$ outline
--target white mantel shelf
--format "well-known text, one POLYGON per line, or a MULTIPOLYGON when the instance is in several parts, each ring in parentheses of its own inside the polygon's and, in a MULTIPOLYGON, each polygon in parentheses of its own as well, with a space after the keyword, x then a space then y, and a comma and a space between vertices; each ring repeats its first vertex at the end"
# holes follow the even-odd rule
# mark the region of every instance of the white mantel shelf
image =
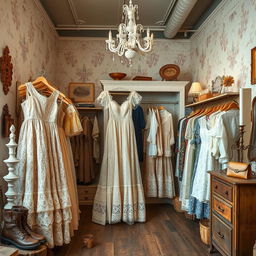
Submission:
POLYGON ((103 90, 108 91, 123 91, 152 92, 184 92, 186 87, 190 82, 188 81, 155 81, 125 80, 101 80, 102 88, 103 90))
POLYGON ((101 80, 102 88, 104 91, 119 92, 125 92, 136 91, 141 93, 144 92, 163 92, 176 93, 180 96, 178 96, 179 114, 179 118, 180 118, 184 117, 185 113, 185 92, 186 86, 190 84, 190 82, 188 81, 151 81, 129 80, 101 80))

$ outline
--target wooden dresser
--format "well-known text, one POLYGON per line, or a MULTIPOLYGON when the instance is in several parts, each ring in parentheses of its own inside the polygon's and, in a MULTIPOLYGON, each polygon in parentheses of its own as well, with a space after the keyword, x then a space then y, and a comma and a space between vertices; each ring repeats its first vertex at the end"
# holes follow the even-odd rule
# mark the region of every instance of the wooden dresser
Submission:
POLYGON ((97 188, 97 185, 95 184, 91 185, 86 185, 88 186, 78 185, 78 193, 79 205, 93 205, 93 203, 97 188))
POLYGON ((228 177, 223 173, 217 172, 210 172, 211 178, 211 244, 210 253, 214 252, 216 248, 223 256, 253 256, 253 248, 256 238, 256 179, 245 180, 228 177))

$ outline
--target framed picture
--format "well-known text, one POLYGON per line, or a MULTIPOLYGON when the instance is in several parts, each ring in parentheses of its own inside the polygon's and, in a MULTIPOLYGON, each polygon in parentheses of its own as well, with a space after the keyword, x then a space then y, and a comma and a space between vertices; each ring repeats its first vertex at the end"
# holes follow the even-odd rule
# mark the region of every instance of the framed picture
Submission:
POLYGON ((221 93, 222 89, 223 81, 223 77, 219 76, 218 76, 214 79, 216 80, 212 80, 212 84, 211 89, 212 93, 218 94, 221 93))
POLYGON ((251 84, 256 84, 256 47, 252 49, 251 52, 251 84))
POLYGON ((89 103, 94 102, 95 98, 95 84, 93 83, 73 83, 73 82, 69 84, 69 95, 70 99, 74 102, 82 102, 89 103))

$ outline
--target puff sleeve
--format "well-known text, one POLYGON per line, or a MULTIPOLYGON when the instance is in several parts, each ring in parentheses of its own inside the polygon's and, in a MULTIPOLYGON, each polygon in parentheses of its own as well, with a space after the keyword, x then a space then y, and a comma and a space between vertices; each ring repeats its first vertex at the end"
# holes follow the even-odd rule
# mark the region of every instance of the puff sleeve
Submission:
POLYGON ((109 93, 108 91, 102 91, 98 97, 96 101, 104 108, 107 109, 109 108, 109 105, 112 99, 112 97, 109 93))
POLYGON ((73 105, 69 105, 66 110, 66 113, 64 121, 64 128, 63 126, 66 135, 69 136, 74 136, 80 134, 83 130, 79 116, 79 115, 76 109, 73 105))
POLYGON ((128 99, 131 103, 133 108, 136 108, 137 105, 139 105, 142 99, 142 96, 136 92, 134 91, 132 91, 129 96, 128 99))

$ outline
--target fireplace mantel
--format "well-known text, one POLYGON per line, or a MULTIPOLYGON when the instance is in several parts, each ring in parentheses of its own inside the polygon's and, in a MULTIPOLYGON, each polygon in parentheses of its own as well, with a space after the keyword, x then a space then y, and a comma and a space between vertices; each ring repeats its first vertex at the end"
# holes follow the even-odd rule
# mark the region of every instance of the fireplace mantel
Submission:
POLYGON ((102 89, 105 91, 119 92, 123 92, 136 91, 141 93, 144 92, 170 92, 177 93, 178 98, 179 110, 179 118, 180 118, 184 117, 185 113, 185 92, 186 86, 187 86, 191 83, 188 81, 145 81, 125 80, 101 80, 102 89))

